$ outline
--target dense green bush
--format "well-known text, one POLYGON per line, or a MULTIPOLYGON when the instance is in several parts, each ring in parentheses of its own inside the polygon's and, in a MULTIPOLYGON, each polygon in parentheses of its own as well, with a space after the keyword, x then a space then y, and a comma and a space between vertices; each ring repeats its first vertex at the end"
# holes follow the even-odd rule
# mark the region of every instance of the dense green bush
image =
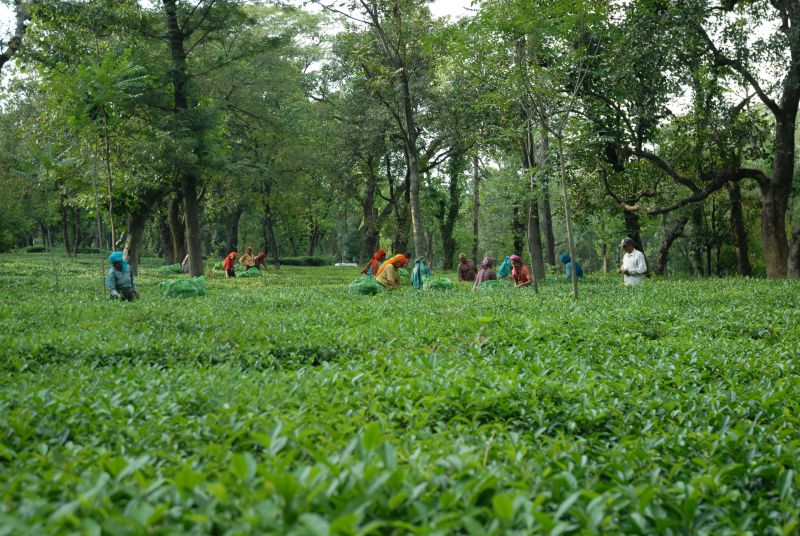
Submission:
POLYGON ((46 246, 42 245, 38 245, 36 246, 29 246, 24 250, 28 253, 37 253, 48 252, 49 250, 46 246))
POLYGON ((640 288, 624 288, 618 278, 587 277, 576 302, 564 281, 544 282, 538 295, 531 288, 472 293, 465 283, 447 292, 418 292, 410 288, 356 297, 347 290, 359 269, 289 267, 255 279, 208 277, 205 299, 172 301, 160 295, 155 261, 144 263, 138 282, 142 299, 131 303, 108 301, 96 257, 59 258, 59 292, 55 292, 48 256, 0 255, 0 533, 175 534, 796 534, 800 502, 800 308, 800 283, 735 279, 698 281, 649 280, 640 288))
POLYGON ((280 258, 280 262, 282 266, 329 266, 333 263, 329 258, 302 256, 304 257, 292 257, 280 258))

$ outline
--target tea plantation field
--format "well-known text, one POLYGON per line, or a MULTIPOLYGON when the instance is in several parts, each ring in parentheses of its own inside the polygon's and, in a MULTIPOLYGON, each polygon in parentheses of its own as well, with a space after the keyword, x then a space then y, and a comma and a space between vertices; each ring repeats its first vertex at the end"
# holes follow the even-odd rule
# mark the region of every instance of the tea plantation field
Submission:
POLYGON ((289 267, 252 280, 209 277, 207 297, 170 300, 159 295, 155 259, 144 264, 139 282, 142 300, 116 304, 104 298, 99 258, 58 259, 59 291, 55 291, 48 254, 0 254, 0 534, 261 534, 294 535, 359 534, 797 534, 800 501, 800 282, 729 280, 687 281, 649 280, 643 288, 624 288, 617 277, 588 277, 576 302, 564 281, 548 281, 539 293, 506 289, 471 294, 467 285, 443 292, 406 289, 367 297, 347 293, 358 269, 289 267))

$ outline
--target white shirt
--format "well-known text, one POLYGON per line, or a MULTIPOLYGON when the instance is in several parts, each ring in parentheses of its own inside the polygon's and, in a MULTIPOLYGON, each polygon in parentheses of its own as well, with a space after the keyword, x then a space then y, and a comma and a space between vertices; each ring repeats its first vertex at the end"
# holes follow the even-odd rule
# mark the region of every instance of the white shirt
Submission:
POLYGON ((641 251, 635 249, 630 253, 625 253, 623 258, 622 269, 626 269, 628 273, 624 277, 624 285, 637 285, 643 282, 647 269, 645 258, 641 251))

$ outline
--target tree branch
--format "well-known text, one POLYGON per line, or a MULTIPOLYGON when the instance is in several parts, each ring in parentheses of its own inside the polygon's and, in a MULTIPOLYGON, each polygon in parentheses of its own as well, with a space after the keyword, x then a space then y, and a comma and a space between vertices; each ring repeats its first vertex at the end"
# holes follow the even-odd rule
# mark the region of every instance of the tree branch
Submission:
POLYGON ((694 25, 697 31, 705 42, 708 49, 714 57, 714 64, 719 67, 728 66, 732 68, 744 78, 753 88, 761 100, 776 116, 782 113, 780 106, 771 98, 767 95, 751 72, 744 67, 740 61, 731 58, 722 52, 718 48, 702 25, 698 23, 694 25))
POLYGON ((16 20, 16 25, 14 33, 9 40, 6 48, 0 54, 0 71, 6 63, 16 54, 20 47, 27 27, 27 23, 29 12, 28 7, 35 1, 27 2, 20 0, 15 0, 16 20))

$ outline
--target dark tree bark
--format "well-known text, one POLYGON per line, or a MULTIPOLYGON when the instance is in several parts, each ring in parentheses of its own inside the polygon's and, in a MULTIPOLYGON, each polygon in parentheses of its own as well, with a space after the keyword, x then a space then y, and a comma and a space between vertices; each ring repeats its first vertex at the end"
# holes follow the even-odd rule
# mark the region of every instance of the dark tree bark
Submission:
POLYGON ((70 256, 72 251, 69 238, 69 227, 67 210, 63 192, 59 192, 59 210, 61 218, 61 226, 62 232, 65 251, 70 256))
POLYGON ((667 268, 670 248, 677 239, 683 236, 685 227, 688 221, 688 217, 681 215, 672 227, 667 228, 665 219, 665 224, 664 235, 655 259, 654 273, 658 275, 664 275, 667 268))
POLYGON ((280 257, 279 250, 274 228, 275 224, 272 210, 270 197, 272 184, 269 180, 265 180, 262 184, 262 200, 263 220, 264 240, 267 253, 271 256, 274 265, 276 269, 280 269, 280 257))
POLYGON ((128 226, 124 252, 131 269, 134 274, 138 274, 138 266, 140 261, 142 240, 147 222, 154 207, 157 206, 162 199, 165 192, 159 189, 154 189, 140 193, 138 197, 138 204, 130 211, 128 219, 128 226))
POLYGON ((72 207, 71 211, 73 220, 73 248, 72 252, 75 257, 79 252, 82 239, 81 227, 80 212, 76 207, 72 207))
MULTIPOLYGON (((187 118, 189 110, 189 86, 190 78, 186 60, 187 56, 184 43, 189 34, 180 28, 178 21, 176 0, 162 0, 164 11, 168 42, 171 54, 172 64, 171 75, 173 86, 174 103, 176 115, 176 121, 182 117, 187 118)), ((190 261, 191 276, 198 276, 203 274, 203 263, 201 237, 200 214, 197 189, 200 178, 194 169, 187 168, 179 170, 183 194, 187 249, 190 261)), ((195 143, 199 146, 194 148, 199 157, 202 152, 200 145, 203 137, 203 129, 198 125, 194 125, 195 143)))
POLYGON ((313 257, 316 249, 320 242, 324 233, 321 228, 318 221, 313 217, 310 225, 310 229, 309 236, 307 244, 306 255, 309 257, 313 257))
POLYGON ((541 222, 541 228, 545 239, 546 255, 544 260, 551 265, 556 265, 555 239, 554 234, 552 212, 550 201, 549 178, 546 167, 550 150, 548 131, 542 128, 542 136, 539 147, 538 156, 538 164, 540 167, 540 180, 541 186, 539 198, 539 205, 538 209, 541 214, 540 218, 541 222))
MULTIPOLYGON (((411 228, 411 207, 410 188, 406 187, 401 195, 398 195, 398 203, 395 211, 396 227, 392 247, 395 254, 408 251, 408 238, 411 228)), ((408 173, 406 175, 405 184, 409 186, 408 173)), ((419 252, 415 251, 415 257, 419 257, 419 252)))
POLYGON ((446 203, 442 201, 440 206, 441 222, 440 226, 443 251, 443 257, 442 266, 444 270, 451 270, 454 266, 456 243, 454 236, 454 230, 457 222, 460 209, 460 201, 461 191, 460 184, 461 180, 460 177, 464 170, 465 162, 463 156, 457 156, 450 159, 448 166, 449 183, 448 188, 448 195, 446 203))
POLYGON ((162 213, 159 219, 160 247, 160 254, 164 260, 165 264, 170 265, 183 260, 176 260, 174 256, 174 248, 168 218, 166 214, 162 213))
MULTIPOLYGON (((522 240, 518 240, 519 224, 523 229, 523 234, 527 229, 527 239, 529 252, 531 259, 531 268, 535 283, 544 278, 544 258, 539 215, 539 194, 542 186, 537 184, 534 175, 534 170, 538 168, 540 175, 546 163, 547 153, 543 151, 544 137, 538 148, 535 139, 536 124, 528 97, 523 97, 519 104, 520 117, 524 128, 521 147, 522 166, 528 178, 528 195, 525 201, 526 221, 523 225, 518 218, 518 207, 514 206, 514 218, 512 226, 513 231, 515 252, 521 254, 524 246, 522 240)), ((516 59, 519 66, 526 65, 528 60, 526 46, 526 37, 517 40, 515 54, 516 59)))
POLYGON ((240 205, 236 205, 231 211, 227 219, 226 232, 226 251, 225 255, 237 248, 239 235, 239 225, 243 211, 243 209, 240 205))
MULTIPOLYGON (((370 160, 368 163, 369 173, 367 174, 362 205, 362 214, 364 233, 364 239, 360 255, 360 262, 366 262, 377 250, 380 230, 377 224, 378 212, 375 203, 378 190, 378 177, 375 171, 375 167, 370 160)), ((387 157, 387 166, 390 165, 387 157)))
POLYGON ((182 262, 186 255, 185 227, 181 215, 182 197, 180 193, 176 193, 171 200, 168 212, 168 224, 170 229, 171 241, 173 248, 172 258, 174 262, 182 262))
POLYGON ((34 1, 25 2, 21 0, 14 0, 16 25, 13 35, 10 38, 5 49, 0 52, 0 72, 3 67, 18 51, 21 46, 24 35, 26 31, 29 14, 29 7, 34 1))
POLYGON ((703 264, 703 248, 704 228, 703 207, 700 203, 692 208, 692 235, 690 248, 692 253, 694 268, 697 274, 702 277, 706 276, 703 264))
POLYGON ((632 239, 636 248, 640 251, 644 252, 641 236, 641 230, 639 216, 636 212, 624 211, 623 214, 624 219, 626 236, 632 239))
POLYGON ((752 276, 752 268, 750 262, 747 234, 744 222, 741 193, 739 182, 728 182, 727 187, 731 204, 731 222, 732 230, 737 256, 739 273, 743 276, 749 277, 752 276))
POLYGON ((140 260, 142 238, 150 211, 150 207, 140 206, 129 214, 128 223, 128 231, 125 248, 125 254, 128 262, 134 275, 138 275, 138 267, 140 260))
POLYGON ((788 270, 788 276, 795 279, 800 278, 800 225, 794 229, 792 236, 791 245, 789 253, 788 270))
POLYGON ((523 219, 523 211, 517 202, 512 206, 512 217, 511 226, 513 242, 514 253, 520 255, 523 253, 524 249, 525 235, 526 225, 523 219))
POLYGON ((477 151, 473 158, 472 186, 473 184, 472 199, 472 257, 477 266, 481 264, 478 259, 479 243, 479 227, 480 205, 480 164, 477 151))

